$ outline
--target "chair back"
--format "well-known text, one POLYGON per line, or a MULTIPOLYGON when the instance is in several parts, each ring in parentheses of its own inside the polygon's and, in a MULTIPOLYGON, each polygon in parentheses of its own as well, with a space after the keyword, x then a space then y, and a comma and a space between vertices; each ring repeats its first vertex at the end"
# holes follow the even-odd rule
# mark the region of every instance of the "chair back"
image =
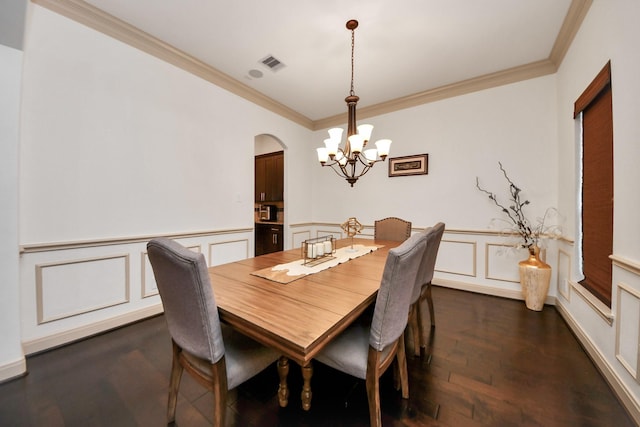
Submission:
POLYGON ((412 303, 416 301, 420 295, 422 286, 431 282, 433 278, 437 255, 445 227, 445 223, 439 222, 431 227, 427 228, 424 232, 427 241, 421 264, 416 279, 416 286, 415 286, 412 298, 412 303))
POLYGON ((163 305, 170 335, 176 344, 191 354, 215 363, 223 356, 225 352, 219 318, 205 260, 203 254, 194 252, 174 241, 166 238, 158 238, 150 241, 147 245, 148 256, 152 266, 157 285, 163 305))
POLYGON ((374 221, 374 238, 377 239, 395 241, 403 241, 407 239, 411 236, 411 231, 412 223, 396 217, 388 217, 388 218, 374 221))
POLYGON ((380 351, 397 340, 403 332, 407 324, 410 303, 416 277, 425 248, 427 237, 425 233, 417 233, 405 241, 399 246, 389 251, 386 261, 380 288, 377 296, 371 328, 369 343, 375 350, 380 351))

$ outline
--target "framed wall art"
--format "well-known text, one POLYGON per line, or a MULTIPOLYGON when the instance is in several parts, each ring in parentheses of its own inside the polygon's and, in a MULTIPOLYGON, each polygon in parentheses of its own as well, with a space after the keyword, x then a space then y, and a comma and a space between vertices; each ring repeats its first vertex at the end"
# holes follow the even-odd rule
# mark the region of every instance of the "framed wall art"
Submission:
POLYGON ((417 155, 389 158, 389 177, 420 175, 428 174, 428 154, 421 154, 417 155))

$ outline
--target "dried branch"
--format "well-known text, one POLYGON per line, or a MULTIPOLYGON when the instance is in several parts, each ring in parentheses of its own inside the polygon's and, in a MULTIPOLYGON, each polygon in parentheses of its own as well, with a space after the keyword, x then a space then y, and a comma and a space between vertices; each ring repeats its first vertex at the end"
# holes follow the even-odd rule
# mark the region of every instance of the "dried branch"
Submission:
MULTIPOLYGON (((532 230, 530 224, 525 215, 523 207, 531 203, 527 200, 522 201, 521 196, 521 190, 509 177, 501 162, 498 162, 500 169, 509 185, 510 202, 509 209, 499 202, 495 194, 481 187, 479 181, 478 177, 476 177, 476 187, 482 192, 488 195, 490 200, 505 213, 514 226, 514 230, 520 235, 523 240, 522 247, 529 248, 534 245, 537 245, 539 234, 536 230, 532 230)), ((544 218, 541 226, 544 227, 544 218)))

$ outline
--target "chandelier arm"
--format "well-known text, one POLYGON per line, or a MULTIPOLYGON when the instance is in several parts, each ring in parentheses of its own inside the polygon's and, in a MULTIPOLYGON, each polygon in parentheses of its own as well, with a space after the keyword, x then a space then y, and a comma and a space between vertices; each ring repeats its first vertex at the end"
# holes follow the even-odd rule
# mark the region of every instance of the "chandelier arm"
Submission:
POLYGON ((359 178, 366 174, 371 168, 371 166, 366 166, 357 177, 358 178, 359 178))
POLYGON ((362 159, 363 156, 359 155, 358 154, 357 158, 362 165, 366 167, 370 167, 372 165, 369 165, 377 162, 377 160, 376 160, 369 162, 370 161, 364 162, 362 159))
POLYGON ((347 176, 346 172, 344 169, 344 167, 337 162, 332 162, 334 163, 322 165, 325 166, 330 166, 333 171, 340 177, 342 178, 346 178, 347 176), (340 169, 339 170, 335 167, 337 164, 340 169))

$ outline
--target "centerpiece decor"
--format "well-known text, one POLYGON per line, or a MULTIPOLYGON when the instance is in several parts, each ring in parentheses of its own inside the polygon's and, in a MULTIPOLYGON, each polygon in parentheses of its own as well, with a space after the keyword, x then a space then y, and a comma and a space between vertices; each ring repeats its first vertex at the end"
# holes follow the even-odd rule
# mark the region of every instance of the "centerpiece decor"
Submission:
POLYGON ((508 225, 502 231, 506 234, 518 237, 516 247, 529 249, 529 257, 519 263, 520 283, 527 308, 536 311, 542 310, 549 289, 551 274, 551 267, 540 259, 540 249, 539 242, 542 235, 556 239, 560 234, 559 226, 544 225, 549 216, 557 211, 553 208, 548 208, 542 219, 538 219, 537 224, 532 225, 524 213, 524 207, 530 204, 529 200, 523 199, 520 188, 511 180, 502 164, 498 162, 500 168, 509 186, 509 199, 508 208, 499 201, 495 193, 488 191, 481 186, 478 177, 476 177, 476 187, 488 197, 501 211, 506 217, 501 220, 508 225))
POLYGON ((356 234, 359 234, 364 227, 355 217, 351 217, 340 226, 347 234, 347 236, 351 238, 351 248, 347 251, 352 252, 356 251, 353 244, 353 239, 356 234))
POLYGON ((325 262, 335 258, 336 246, 336 239, 331 235, 327 235, 325 236, 309 239, 302 242, 301 247, 303 261, 303 265, 310 267, 313 267, 323 262, 325 262))

